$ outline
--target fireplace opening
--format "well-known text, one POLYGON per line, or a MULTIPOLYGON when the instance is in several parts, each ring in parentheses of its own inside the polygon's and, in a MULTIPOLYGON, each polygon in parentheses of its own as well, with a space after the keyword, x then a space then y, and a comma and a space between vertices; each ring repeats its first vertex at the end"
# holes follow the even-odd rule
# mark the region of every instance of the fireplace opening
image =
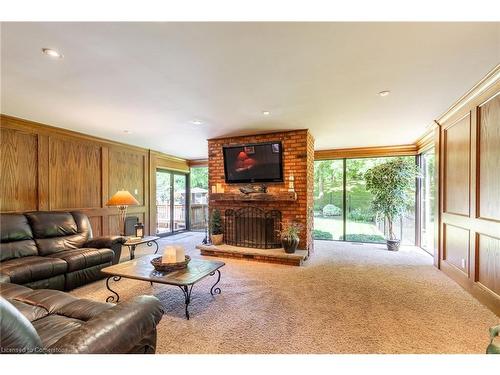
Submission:
POLYGON ((226 244, 236 246, 265 249, 278 248, 282 247, 280 237, 278 232, 281 228, 281 212, 277 210, 272 210, 266 211, 256 207, 246 207, 238 209, 228 209, 225 211, 224 226, 224 236, 226 244))

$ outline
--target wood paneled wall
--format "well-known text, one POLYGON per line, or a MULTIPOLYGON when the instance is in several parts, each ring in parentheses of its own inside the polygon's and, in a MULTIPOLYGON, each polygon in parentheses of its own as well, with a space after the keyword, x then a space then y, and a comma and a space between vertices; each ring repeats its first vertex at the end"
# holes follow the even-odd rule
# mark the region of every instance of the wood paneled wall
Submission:
POLYGON ((481 92, 470 91, 470 99, 441 122, 440 177, 440 268, 500 316, 500 82, 498 78, 486 88, 478 87, 481 92))
POLYGON ((150 184, 151 169, 156 167, 150 161, 152 154, 154 160, 161 159, 165 166, 178 170, 189 171, 187 161, 157 152, 102 139, 9 116, 1 115, 0 138, 1 145, 0 164, 0 212, 22 212, 34 210, 81 210, 89 216, 95 236, 119 233, 119 222, 116 207, 106 207, 105 203, 116 191, 124 188, 132 193, 139 202, 140 206, 128 207, 129 215, 138 216, 150 233, 155 230, 150 224, 150 200, 151 193, 150 184))

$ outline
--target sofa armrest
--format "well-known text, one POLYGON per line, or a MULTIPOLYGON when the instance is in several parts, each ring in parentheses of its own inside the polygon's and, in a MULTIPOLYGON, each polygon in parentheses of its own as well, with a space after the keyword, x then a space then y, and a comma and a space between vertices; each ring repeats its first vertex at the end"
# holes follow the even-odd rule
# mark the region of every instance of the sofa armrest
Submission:
POLYGON ((126 242, 126 238, 122 236, 103 236, 101 237, 97 237, 90 240, 85 243, 83 247, 96 248, 112 248, 114 244, 115 245, 120 244, 120 245, 126 242))
POLYGON ((121 256, 122 245, 126 242, 127 238, 122 236, 105 236, 101 237, 98 237, 90 240, 85 243, 83 247, 98 248, 108 248, 114 251, 114 256, 112 264, 118 264, 121 256))
MULTIPOLYGON (((133 349, 143 338, 155 332, 157 325, 163 316, 163 310, 158 299, 152 296, 138 296, 129 301, 123 302, 103 312, 83 325, 64 336, 46 351, 55 353, 119 354, 126 353, 133 349)), ((155 346, 155 342, 150 345, 155 346)))

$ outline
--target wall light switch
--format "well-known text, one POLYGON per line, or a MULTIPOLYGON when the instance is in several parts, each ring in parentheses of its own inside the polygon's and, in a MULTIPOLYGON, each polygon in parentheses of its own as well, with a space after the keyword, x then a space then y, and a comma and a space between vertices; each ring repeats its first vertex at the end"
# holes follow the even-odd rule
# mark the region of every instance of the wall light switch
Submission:
POLYGON ((465 259, 462 258, 461 261, 462 268, 464 268, 465 270, 466 264, 465 259))
POLYGON ((139 194, 138 193, 138 189, 135 189, 134 192, 135 195, 139 194))

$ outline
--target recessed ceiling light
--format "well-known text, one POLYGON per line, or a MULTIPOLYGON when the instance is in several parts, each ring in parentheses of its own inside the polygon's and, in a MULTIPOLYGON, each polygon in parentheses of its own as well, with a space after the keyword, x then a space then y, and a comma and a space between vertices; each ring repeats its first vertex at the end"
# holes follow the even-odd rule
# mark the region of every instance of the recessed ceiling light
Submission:
POLYGON ((265 116, 271 115, 270 114, 270 112, 268 111, 264 111, 261 113, 265 116))
POLYGON ((123 132, 126 134, 131 134, 134 133, 130 130, 124 130, 123 132))
POLYGON ((192 124, 197 125, 202 125, 203 123, 202 121, 198 120, 195 120, 191 121, 192 124))
POLYGON ((47 48, 42 48, 42 52, 47 55, 51 57, 58 58, 62 58, 63 56, 63 55, 59 53, 59 52, 53 49, 47 48))
POLYGON ((390 91, 388 90, 384 90, 386 91, 382 91, 378 93, 378 95, 384 97, 390 94, 390 91))

